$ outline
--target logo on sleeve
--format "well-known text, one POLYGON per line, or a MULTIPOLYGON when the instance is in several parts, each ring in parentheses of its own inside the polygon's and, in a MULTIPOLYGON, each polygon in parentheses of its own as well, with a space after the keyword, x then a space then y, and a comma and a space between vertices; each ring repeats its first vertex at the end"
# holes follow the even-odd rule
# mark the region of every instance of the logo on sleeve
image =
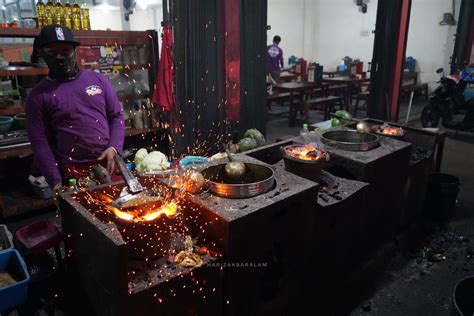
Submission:
POLYGON ((57 27, 55 28, 57 39, 60 40, 65 40, 65 37, 63 31, 61 27, 57 27))
POLYGON ((96 85, 92 85, 86 88, 86 93, 90 96, 98 95, 102 94, 102 88, 96 85))

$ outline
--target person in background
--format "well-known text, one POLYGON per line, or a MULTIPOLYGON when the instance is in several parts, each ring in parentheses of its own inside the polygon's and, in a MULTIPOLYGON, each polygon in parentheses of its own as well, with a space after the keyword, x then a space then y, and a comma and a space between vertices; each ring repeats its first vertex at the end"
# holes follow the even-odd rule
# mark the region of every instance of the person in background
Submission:
POLYGON ((92 166, 98 163, 103 164, 111 174, 115 168, 114 156, 122 151, 124 136, 124 121, 123 112, 115 92, 105 77, 98 73, 79 70, 76 59, 76 48, 80 43, 76 41, 71 30, 61 25, 51 25, 43 27, 38 37, 38 47, 37 52, 45 61, 49 69, 49 74, 29 94, 26 105, 27 123, 28 134, 36 162, 38 167, 56 196, 63 183, 72 178, 78 179, 88 176, 92 166))
POLYGON ((281 41, 281 37, 277 35, 273 37, 273 44, 267 46, 267 71, 277 83, 279 82, 281 67, 282 69, 284 65, 283 58, 283 52, 279 45, 281 41))

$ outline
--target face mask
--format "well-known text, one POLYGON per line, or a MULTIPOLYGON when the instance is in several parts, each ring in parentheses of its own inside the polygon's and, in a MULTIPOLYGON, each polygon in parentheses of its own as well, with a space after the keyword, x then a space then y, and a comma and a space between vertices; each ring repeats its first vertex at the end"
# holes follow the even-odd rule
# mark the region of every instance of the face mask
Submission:
POLYGON ((49 54, 42 53, 42 56, 48 66, 49 70, 49 77, 57 81, 62 82, 70 81, 76 78, 79 72, 79 69, 77 65, 75 52, 68 56, 62 56, 60 57, 47 55, 49 54))

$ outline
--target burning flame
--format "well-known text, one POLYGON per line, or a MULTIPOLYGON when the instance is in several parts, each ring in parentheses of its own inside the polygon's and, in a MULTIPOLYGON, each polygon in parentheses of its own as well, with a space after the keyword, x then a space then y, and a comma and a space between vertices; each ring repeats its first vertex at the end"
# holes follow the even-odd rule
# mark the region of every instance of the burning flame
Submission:
POLYGON ((375 128, 378 133, 383 134, 390 135, 399 136, 403 135, 403 130, 404 129, 400 128, 393 127, 385 123, 384 124, 376 127, 375 128))
POLYGON ((326 155, 323 151, 317 149, 315 146, 311 145, 303 145, 305 146, 300 146, 290 147, 286 149, 286 152, 289 156, 304 160, 317 160, 326 155))
POLYGON ((166 203, 162 205, 158 206, 152 203, 148 205, 144 205, 127 211, 123 211, 111 205, 113 199, 109 196, 102 194, 101 197, 106 204, 107 209, 117 216, 119 218, 128 221, 139 222, 148 221, 152 221, 163 215, 169 218, 173 217, 177 213, 178 207, 177 203, 173 201, 166 203))

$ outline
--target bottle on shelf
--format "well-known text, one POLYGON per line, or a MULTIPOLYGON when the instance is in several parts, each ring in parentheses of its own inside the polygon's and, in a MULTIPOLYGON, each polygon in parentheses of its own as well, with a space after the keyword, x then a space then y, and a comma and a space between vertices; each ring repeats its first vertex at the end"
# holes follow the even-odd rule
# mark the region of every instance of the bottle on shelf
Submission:
POLYGON ((65 0, 65 2, 63 8, 63 15, 64 25, 72 30, 73 26, 72 7, 69 0, 65 0))
POLYGON ((86 0, 84 0, 81 6, 80 12, 82 29, 85 30, 90 30, 90 24, 89 9, 86 0))
POLYGON ((37 5, 36 3, 37 18, 38 24, 37 22, 38 28, 42 28, 45 24, 45 4, 41 1, 43 0, 38 0, 37 5))
POLYGON ((64 24, 63 17, 63 7, 60 0, 56 0, 56 3, 54 7, 54 18, 55 24, 64 24))
POLYGON ((49 25, 54 24, 54 16, 55 8, 53 3, 52 0, 48 0, 47 4, 45 6, 45 21, 44 25, 49 25))
POLYGON ((76 30, 80 30, 82 29, 81 20, 81 9, 78 3, 78 0, 74 0, 74 3, 72 9, 72 17, 73 29, 76 30))

